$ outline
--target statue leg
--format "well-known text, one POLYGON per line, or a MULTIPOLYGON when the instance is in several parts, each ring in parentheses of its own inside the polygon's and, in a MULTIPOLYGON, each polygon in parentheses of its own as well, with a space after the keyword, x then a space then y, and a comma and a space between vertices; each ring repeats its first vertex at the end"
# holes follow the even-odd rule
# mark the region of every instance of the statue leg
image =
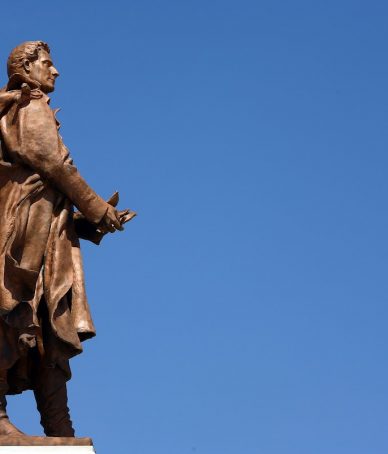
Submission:
POLYGON ((72 426, 72 421, 70 420, 69 409, 67 405, 67 395, 66 378, 64 372, 58 367, 53 367, 41 366, 39 372, 34 389, 34 393, 39 411, 41 416, 41 423, 47 436, 60 437, 74 437, 74 430, 72 426))
POLYGON ((23 436, 24 434, 15 427, 9 420, 6 410, 7 402, 5 397, 8 390, 7 375, 7 370, 0 370, 0 436, 9 436, 14 437, 23 436))

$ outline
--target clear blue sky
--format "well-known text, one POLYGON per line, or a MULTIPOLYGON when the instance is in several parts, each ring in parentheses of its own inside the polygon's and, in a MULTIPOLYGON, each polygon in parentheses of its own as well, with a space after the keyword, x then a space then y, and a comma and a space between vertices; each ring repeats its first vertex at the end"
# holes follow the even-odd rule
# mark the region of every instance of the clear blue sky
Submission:
MULTIPOLYGON (((74 377, 69 386, 72 413, 78 435, 93 436, 99 454, 386 454, 388 450, 388 124, 387 3, 383 1, 331 0, 322 1, 232 0, 180 1, 162 0, 34 2, 22 0, 2 6, 0 61, 4 62, 1 80, 6 83, 5 61, 12 47, 25 40, 42 39, 49 43, 60 74, 51 106, 61 108, 62 134, 83 176, 104 198, 119 189, 123 206, 135 209, 140 215, 122 232, 106 238, 100 248, 83 243, 88 292, 99 336, 85 344, 85 353, 72 361, 74 377)), ((31 393, 10 399, 10 413, 25 432, 41 433, 31 393)))

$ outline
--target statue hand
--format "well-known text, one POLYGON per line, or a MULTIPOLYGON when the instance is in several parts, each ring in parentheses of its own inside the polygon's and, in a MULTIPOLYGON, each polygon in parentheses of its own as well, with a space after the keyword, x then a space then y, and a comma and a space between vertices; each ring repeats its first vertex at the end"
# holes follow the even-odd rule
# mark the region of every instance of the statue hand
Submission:
POLYGON ((137 214, 136 212, 129 209, 125 209, 127 210, 123 210, 119 211, 119 216, 121 225, 122 225, 128 222, 134 218, 137 214))
POLYGON ((98 228, 100 231, 104 233, 109 232, 113 233, 116 230, 123 230, 123 227, 121 226, 119 214, 117 210, 113 206, 108 203, 107 204, 108 208, 98 228))
MULTIPOLYGON (((129 209, 124 209, 126 210, 120 210, 118 211, 118 215, 120 222, 121 226, 128 222, 136 216, 137 214, 136 212, 129 209)), ((116 191, 110 198, 110 199, 106 202, 114 207, 118 206, 119 198, 119 193, 116 191)))

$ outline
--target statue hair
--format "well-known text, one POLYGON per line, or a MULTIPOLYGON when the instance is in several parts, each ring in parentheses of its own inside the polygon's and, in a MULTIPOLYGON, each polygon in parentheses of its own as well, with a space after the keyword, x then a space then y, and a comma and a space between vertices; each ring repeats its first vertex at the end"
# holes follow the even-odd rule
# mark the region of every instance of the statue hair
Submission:
POLYGON ((23 67, 23 61, 25 60, 34 61, 38 59, 39 53, 42 49, 50 53, 50 49, 47 43, 40 41, 29 41, 25 42, 14 48, 9 56, 7 63, 7 67, 8 77, 10 77, 14 74, 20 72, 23 67))

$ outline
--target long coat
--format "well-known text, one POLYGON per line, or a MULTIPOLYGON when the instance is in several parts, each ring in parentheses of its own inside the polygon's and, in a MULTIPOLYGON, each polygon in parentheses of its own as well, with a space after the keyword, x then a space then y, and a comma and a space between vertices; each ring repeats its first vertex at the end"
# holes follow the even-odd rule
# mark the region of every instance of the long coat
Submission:
POLYGON ((80 251, 79 237, 84 237, 98 243, 100 238, 96 227, 103 217, 107 209, 107 203, 95 193, 80 175, 58 133, 59 125, 49 104, 49 97, 37 89, 33 89, 29 100, 21 104, 13 97, 13 92, 0 92, 0 129, 1 145, 0 170, 0 369, 8 369, 10 393, 17 393, 33 387, 31 380, 31 357, 20 344, 20 335, 27 333, 37 337, 40 355, 52 365, 60 365, 70 378, 68 359, 82 351, 81 341, 94 336, 95 331, 85 293, 83 269, 80 251), (74 214, 73 204, 80 211, 74 214))

